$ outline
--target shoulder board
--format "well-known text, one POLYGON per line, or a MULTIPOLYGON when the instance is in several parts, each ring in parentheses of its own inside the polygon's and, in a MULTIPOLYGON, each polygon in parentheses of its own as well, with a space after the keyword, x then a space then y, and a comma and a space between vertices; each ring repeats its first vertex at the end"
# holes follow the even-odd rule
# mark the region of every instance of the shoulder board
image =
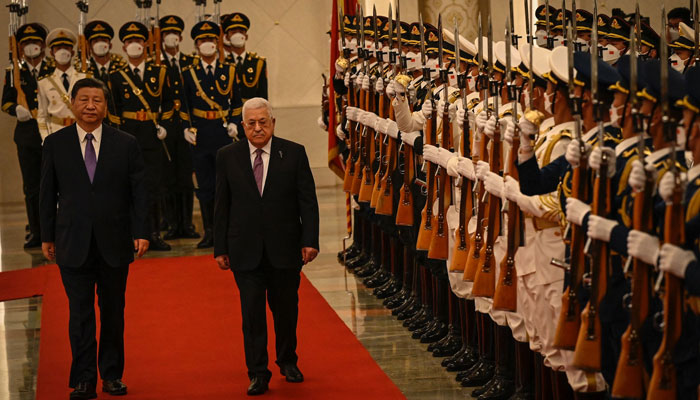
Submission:
POLYGON ((110 58, 111 62, 125 62, 124 58, 120 55, 115 53, 110 53, 110 58))
POLYGON ((7 68, 6 66, 6 71, 11 71, 13 67, 12 66, 8 66, 7 68))
POLYGON ((193 63, 188 65, 187 65, 183 67, 182 68, 182 72, 187 71, 193 68, 196 64, 197 63, 193 63))
POLYGON ((226 60, 221 63, 221 64, 225 66, 234 67, 235 67, 235 64, 231 62, 230 62, 227 60, 226 60))

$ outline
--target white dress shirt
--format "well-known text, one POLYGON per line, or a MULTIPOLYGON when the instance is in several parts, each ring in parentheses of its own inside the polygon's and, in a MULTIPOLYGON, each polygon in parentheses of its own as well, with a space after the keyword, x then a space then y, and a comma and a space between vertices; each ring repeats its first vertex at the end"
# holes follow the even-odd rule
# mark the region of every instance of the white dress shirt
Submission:
MULTIPOLYGON (((270 139, 266 145, 262 148, 263 152, 261 156, 263 164, 262 187, 263 192, 264 190, 270 157, 272 139, 270 139)), ((248 141, 251 161, 251 165, 254 169, 255 160, 257 156, 257 147, 254 146, 248 141)))
MULTIPOLYGON (((100 126, 90 133, 92 133, 94 137, 92 142, 95 151, 96 159, 97 161, 99 158, 99 153, 101 141, 102 129, 102 125, 98 125, 100 126)), ((76 123, 80 146, 83 157, 85 159, 85 152, 87 143, 86 136, 88 132, 81 128, 79 124, 76 123)))
POLYGON ((203 68, 205 73, 207 73, 207 69, 210 65, 212 68, 212 74, 215 74, 216 69, 217 65, 217 59, 215 58, 213 62, 210 64, 206 63, 203 59, 200 59, 202 67, 203 68))
POLYGON ((134 69, 137 68, 139 69, 139 74, 138 74, 140 79, 143 80, 143 78, 145 70, 145 61, 142 61, 138 66, 132 65, 134 64, 129 63, 129 67, 131 68, 132 72, 134 72, 134 69))
POLYGON ((231 53, 233 57, 234 62, 236 65, 237 66, 239 65, 238 60, 239 55, 240 57, 241 57, 241 61, 240 64, 242 64, 245 60, 247 56, 247 51, 242 52, 240 55, 236 54, 235 52, 231 53))

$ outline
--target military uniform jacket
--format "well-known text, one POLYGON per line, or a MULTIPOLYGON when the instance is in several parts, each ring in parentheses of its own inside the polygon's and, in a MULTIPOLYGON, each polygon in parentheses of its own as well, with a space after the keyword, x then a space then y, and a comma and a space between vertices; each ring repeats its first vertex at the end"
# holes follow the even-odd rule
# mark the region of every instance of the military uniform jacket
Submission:
MULTIPOLYGON (((267 66, 265 57, 260 56, 253 52, 247 52, 241 64, 236 66, 236 80, 240 87, 241 96, 243 102, 251 98, 256 97, 268 98, 267 66)), ((235 65, 235 53, 231 53, 227 61, 235 65)))
POLYGON ((109 120, 120 126, 124 130, 136 136, 142 149, 151 149, 160 146, 156 133, 156 125, 163 121, 172 120, 174 105, 172 94, 168 83, 166 67, 157 65, 150 60, 146 60, 144 64, 143 80, 133 73, 132 67, 128 65, 110 74, 110 84, 115 103, 114 110, 110 111, 109 120))
MULTIPOLYGON (((128 65, 122 56, 114 53, 110 53, 110 59, 109 64, 104 74, 103 74, 101 69, 102 65, 97 63, 93 58, 88 64, 88 70, 86 71, 88 75, 100 80, 104 83, 109 86, 109 77, 111 73, 116 71, 128 65)), ((79 59, 75 66, 76 69, 80 69, 79 59)))
MULTIPOLYGON (((35 79, 26 63, 23 63, 20 70, 21 87, 26 97, 28 108, 35 119, 38 115, 38 80, 52 73, 55 67, 53 59, 44 58, 40 67, 37 78, 35 79)), ((2 110, 12 116, 16 116, 17 98, 17 89, 11 84, 13 78, 11 69, 7 68, 5 76, 5 82, 2 95, 2 110)), ((18 121, 14 135, 14 140, 17 145, 41 145, 41 138, 26 134, 30 124, 35 124, 36 120, 30 120, 23 122, 18 121)))
POLYGON ((182 69, 193 64, 198 59, 198 55, 188 55, 180 52, 176 55, 177 59, 177 65, 172 64, 170 55, 164 52, 161 57, 161 64, 166 66, 168 78, 174 101, 174 106, 175 112, 174 116, 179 118, 180 114, 181 106, 185 101, 184 97, 183 82, 182 69))
MULTIPOLYGON (((218 121, 228 123, 241 123, 242 101, 239 88, 235 81, 235 66, 227 62, 221 63, 217 60, 213 71, 214 79, 207 78, 205 69, 203 68, 201 59, 196 58, 191 65, 182 68, 183 90, 188 102, 181 104, 180 117, 184 120, 189 120, 189 116, 192 115, 192 125, 196 128, 208 121, 218 121), (200 88, 204 92, 200 94, 200 88), (208 100, 203 99, 204 95, 208 100)), ((243 130, 239 128, 239 133, 243 130)))
POLYGON ((70 98, 70 92, 75 82, 86 77, 87 75, 78 71, 71 66, 65 72, 68 76, 69 84, 69 90, 65 90, 62 77, 64 72, 56 68, 52 73, 47 75, 38 81, 38 115, 37 119, 40 133, 43 140, 48 135, 74 123, 75 118, 72 112, 70 98))

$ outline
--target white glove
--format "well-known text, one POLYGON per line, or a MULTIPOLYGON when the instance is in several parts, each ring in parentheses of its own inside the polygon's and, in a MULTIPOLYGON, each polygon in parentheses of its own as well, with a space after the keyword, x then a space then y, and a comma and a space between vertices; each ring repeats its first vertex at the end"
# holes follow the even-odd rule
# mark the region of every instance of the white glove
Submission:
POLYGON ((336 136, 341 140, 345 140, 346 136, 345 132, 342 128, 342 124, 338 124, 336 128, 336 136))
POLYGON ((381 78, 381 77, 377 79, 375 85, 375 92, 379 93, 383 93, 385 88, 383 78, 381 78))
POLYGON ((423 156, 424 160, 426 160, 436 164, 438 163, 438 155, 439 151, 437 147, 432 145, 426 144, 424 144, 423 149, 423 156))
POLYGON ((481 160, 477 162, 476 169, 476 176, 478 179, 483 181, 487 173, 490 172, 490 165, 486 162, 481 160))
POLYGON ((467 112, 464 108, 458 107, 458 109, 456 115, 458 126, 461 131, 463 129, 464 121, 466 116, 466 112, 467 112))
POLYGON ((186 128, 185 130, 184 128, 184 137, 186 141, 192 145, 196 145, 196 133, 191 130, 190 128, 186 128))
POLYGON ((669 272, 678 277, 684 279, 687 267, 692 262, 696 260, 696 258, 693 252, 685 250, 677 246, 666 243, 661 246, 659 253, 659 269, 664 272, 669 272))
POLYGON ((595 215, 589 215, 587 235, 591 238, 607 242, 611 241, 610 240, 611 233, 614 227, 618 225, 616 221, 608 219, 595 215))
POLYGON ((317 120, 317 123, 320 129, 326 131, 328 128, 324 121, 322 116, 319 116, 317 120))
POLYGON ((385 120, 387 121, 386 134, 392 138, 397 139, 399 130, 396 122, 390 119, 385 120))
POLYGON ((369 75, 364 75, 361 84, 361 88, 364 90, 369 90, 371 84, 371 80, 369 75))
POLYGON ((416 132, 402 132, 401 137, 402 142, 411 147, 413 147, 416 139, 421 135, 419 131, 414 131, 416 132))
MULTIPOLYGON (((520 127, 521 135, 528 136, 528 142, 530 142, 530 138, 535 137, 538 133, 538 127, 530 121, 525 118, 521 118, 518 123, 519 129, 520 127)), ((522 145, 522 139, 521 141, 521 147, 522 145)))
POLYGON ((654 166, 650 163, 644 166, 641 161, 637 159, 632 162, 632 168, 628 180, 628 184, 637 192, 641 192, 644 188, 646 180, 646 176, 645 169, 649 174, 650 172, 653 182, 657 182, 658 176, 658 172, 654 166))
POLYGON ((427 100, 423 103, 421 110, 421 111, 426 119, 430 117, 432 113, 433 109, 432 102, 433 101, 427 100))
POLYGON ((157 130, 156 135, 157 133, 157 138, 162 141, 163 140, 167 137, 167 130, 163 127, 161 125, 157 125, 156 128, 157 130))
POLYGON ((507 200, 516 202, 517 203, 519 202, 522 195, 519 184, 520 183, 510 176, 506 176, 504 183, 504 195, 507 200))
POLYGON ((627 240, 627 248, 629 256, 635 257, 648 264, 652 265, 656 265, 659 254, 659 249, 660 243, 659 238, 637 230, 630 230, 627 240))
POLYGON ((487 116, 486 111, 481 111, 476 117, 475 121, 476 127, 478 133, 482 133, 484 130, 485 126, 487 122, 487 116))
POLYGON ((406 87, 402 84, 394 80, 393 83, 393 90, 398 97, 398 95, 402 96, 405 95, 406 91, 406 87))
POLYGON ((438 159, 437 161, 439 165, 443 168, 447 168, 447 165, 450 159, 458 157, 457 156, 457 154, 449 151, 449 150, 442 148, 438 148, 438 159))
POLYGON ((346 110, 346 118, 350 121, 357 122, 357 117, 359 109, 355 107, 347 107, 346 110))
MULTIPOLYGON (((453 121, 456 115, 457 110, 457 106, 453 103, 450 103, 448 107, 448 111, 449 121, 453 121)), ((440 100, 437 105, 437 111, 440 115, 444 112, 445 104, 444 100, 440 100)))
POLYGON ((237 140, 238 129, 236 124, 234 123, 229 123, 227 126, 227 130, 228 136, 237 140))
MULTIPOLYGON (((675 187, 675 177, 673 173, 668 173, 671 171, 667 171, 662 177, 659 183, 658 191, 663 200, 668 204, 672 203, 672 198, 675 187)), ((684 192, 688 174, 681 172, 681 177, 680 175, 682 191, 684 192)))
POLYGON ((349 88, 350 84, 351 75, 349 71, 347 71, 344 76, 344 84, 346 88, 349 88))
POLYGON ((616 160, 615 151, 612 149, 607 147, 601 148, 601 146, 596 146, 592 151, 589 157, 589 164, 592 169, 598 171, 600 168, 602 160, 602 153, 604 152, 607 154, 608 158, 607 175, 609 179, 615 176, 616 170, 616 160))
POLYGON ((490 171, 485 174, 484 179, 484 189, 491 194, 497 197, 502 199, 504 195, 504 179, 499 175, 490 171))
POLYGON ((374 122, 376 118, 375 114, 370 112, 364 111, 360 117, 359 118, 359 122, 363 125, 369 128, 371 128, 374 126, 374 122))
POLYGON ((469 180, 474 181, 476 180, 475 172, 472 160, 468 158, 460 157, 457 167, 459 174, 460 175, 469 180))
POLYGON ((445 168, 447 171, 448 175, 454 178, 458 178, 460 174, 459 173, 459 168, 458 170, 459 161, 464 157, 461 157, 455 154, 455 156, 449 158, 447 161, 445 168))
POLYGON ((21 105, 17 105, 15 110, 16 114, 17 121, 24 122, 28 121, 33 118, 31 113, 28 109, 21 105))
POLYGON ((498 121, 495 115, 492 115, 488 120, 484 126, 483 131, 485 135, 492 139, 494 135, 498 121))
POLYGON ((362 72, 358 72, 355 76, 355 87, 360 88, 362 88, 363 79, 364 77, 364 73, 362 72))
MULTIPOLYGON (((570 142, 565 153, 565 158, 573 168, 577 168, 580 164, 581 157, 582 157, 580 149, 580 142, 576 139, 570 140, 570 142)), ((585 147, 587 153, 590 148, 590 145, 586 143, 585 147)))
POLYGON ((579 226, 581 226, 583 222, 584 217, 591 211, 591 206, 583 202, 576 198, 568 197, 566 200, 566 217, 569 222, 579 226))
POLYGON ((374 121, 373 129, 377 132, 384 134, 386 134, 386 120, 383 118, 377 117, 374 121))
POLYGON ((388 84, 387 83, 386 92, 387 96, 391 99, 393 99, 396 95, 395 85, 395 81, 394 80, 390 80, 388 84))
POLYGON ((518 124, 520 132, 520 146, 518 150, 518 160, 522 162, 526 161, 532 157, 534 153, 533 142, 532 138, 536 137, 538 131, 538 127, 531 122, 525 118, 521 118, 518 124))
POLYGON ((513 119, 508 119, 507 122, 505 130, 503 136, 503 140, 507 143, 511 145, 512 145, 513 140, 515 133, 515 123, 511 120, 513 119))

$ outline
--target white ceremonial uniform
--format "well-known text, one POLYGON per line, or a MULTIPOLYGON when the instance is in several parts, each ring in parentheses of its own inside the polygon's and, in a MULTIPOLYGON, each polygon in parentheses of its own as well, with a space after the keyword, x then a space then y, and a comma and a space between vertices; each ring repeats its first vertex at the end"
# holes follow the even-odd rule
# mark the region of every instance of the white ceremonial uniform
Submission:
POLYGON ((63 82, 63 76, 64 72, 57 68, 52 74, 43 78, 38 81, 38 114, 37 118, 39 130, 43 141, 48 135, 74 123, 75 119, 71 109, 71 105, 70 92, 75 82, 86 77, 86 74, 78 72, 72 65, 65 71, 69 84, 69 88, 66 92, 63 82))

